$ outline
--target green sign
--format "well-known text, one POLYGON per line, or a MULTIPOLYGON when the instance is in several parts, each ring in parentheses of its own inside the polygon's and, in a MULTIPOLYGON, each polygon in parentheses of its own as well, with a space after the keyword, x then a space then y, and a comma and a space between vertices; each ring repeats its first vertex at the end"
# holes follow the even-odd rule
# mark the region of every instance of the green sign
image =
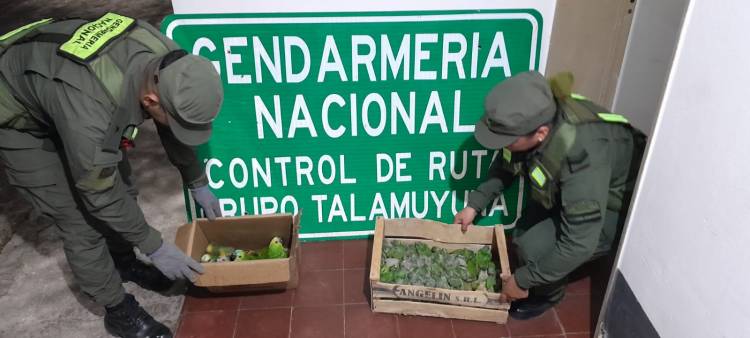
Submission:
MULTIPOLYGON (((484 95, 496 84, 511 75, 539 67, 541 44, 542 18, 536 10, 421 12, 210 15, 172 15, 163 24, 164 32, 186 50, 212 60, 224 83, 225 99, 210 142, 199 149, 199 156, 204 160, 211 187, 220 199, 224 215, 255 214, 304 211, 301 238, 356 237, 371 233, 377 216, 392 218, 415 217, 451 222, 455 213, 465 207, 466 195, 485 179, 490 164, 499 152, 482 148, 473 138, 474 124, 483 113, 484 95)), ((479 224, 510 224, 516 219, 522 182, 515 183, 486 212, 479 224)))

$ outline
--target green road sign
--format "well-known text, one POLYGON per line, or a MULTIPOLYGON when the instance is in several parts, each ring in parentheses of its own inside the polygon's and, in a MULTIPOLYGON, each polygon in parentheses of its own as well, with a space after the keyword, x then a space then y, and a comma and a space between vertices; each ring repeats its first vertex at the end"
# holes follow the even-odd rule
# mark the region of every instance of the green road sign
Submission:
MULTIPOLYGON (((482 148, 472 137, 474 123, 482 114, 484 97, 491 87, 513 74, 539 68, 543 21, 537 10, 483 11, 202 15, 172 15, 165 20, 162 31, 188 51, 210 59, 223 79, 225 98, 210 142, 198 149, 205 162, 210 185, 220 199, 224 215, 304 211, 304 222, 300 234, 304 238, 358 237, 371 233, 376 216, 393 218, 416 217, 451 222, 455 212, 463 209, 467 194, 484 180, 490 164, 499 153, 482 148)), ((514 223, 522 197, 522 182, 515 183, 487 211, 480 224, 514 223)))

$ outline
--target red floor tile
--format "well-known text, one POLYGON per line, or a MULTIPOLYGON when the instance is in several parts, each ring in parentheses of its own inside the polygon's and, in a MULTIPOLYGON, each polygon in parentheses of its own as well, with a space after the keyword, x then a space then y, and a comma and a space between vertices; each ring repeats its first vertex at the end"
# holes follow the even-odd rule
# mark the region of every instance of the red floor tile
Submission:
POLYGON ((344 270, 344 303, 349 304, 357 304, 368 303, 369 299, 369 270, 361 269, 355 270, 344 270))
POLYGON ((335 305, 333 306, 313 307, 293 308, 292 321, 291 338, 344 338, 344 316, 343 305, 335 305))
POLYGON ((369 263, 372 249, 372 239, 361 239, 359 240, 353 240, 343 241, 343 265, 345 269, 354 269, 365 268, 369 270, 369 263))
POLYGON ((235 323, 237 315, 237 311, 209 311, 205 312, 201 312, 187 313, 182 315, 179 328, 176 337, 179 338, 232 338, 234 333, 235 323))
POLYGON ((487 322, 485 322, 453 319, 452 322, 453 328, 456 338, 491 338, 510 337, 508 329, 506 325, 487 322))
POLYGON ((186 295, 182 311, 183 313, 187 313, 205 311, 214 311, 218 310, 231 311, 236 311, 238 308, 242 297, 234 295, 229 296, 218 294, 212 294, 205 292, 199 292, 199 296, 191 295, 186 295))
POLYGON ((398 318, 399 332, 401 338, 416 338, 420 337, 441 338, 453 338, 451 319, 417 316, 399 316, 398 318))
POLYGON ((287 290, 282 292, 274 292, 250 294, 241 298, 239 309, 251 309, 270 308, 289 307, 293 304, 295 290, 287 290))
POLYGON ((591 295, 591 276, 585 276, 577 280, 573 281, 567 285, 566 290, 567 295, 591 295))
POLYGON ((566 338, 593 338, 593 335, 590 333, 567 333, 566 336, 566 338))
POLYGON ((532 335, 528 336, 513 336, 513 338, 567 338, 567 336, 565 335, 532 335))
POLYGON ((397 319, 395 315, 379 313, 373 313, 368 304, 361 304, 357 305, 345 305, 345 333, 347 338, 398 338, 398 328, 397 319))
POLYGON ((290 333, 291 308, 277 308, 279 309, 240 310, 237 319, 237 326, 234 338, 288 338, 290 333))
POLYGON ((343 270, 329 270, 327 271, 312 271, 302 272, 300 281, 294 297, 294 306, 316 306, 338 304, 342 304, 343 300, 343 270))
POLYGON ((567 295, 560 304, 556 306, 558 317, 566 332, 587 332, 591 331, 592 320, 591 315, 591 303, 592 299, 590 295, 567 295))
POLYGON ((533 319, 522 321, 515 320, 509 317, 507 325, 512 337, 535 335, 557 335, 562 334, 562 329, 559 325, 553 309, 552 308, 539 317, 533 319))
POLYGON ((302 256, 301 271, 307 271, 321 270, 342 269, 343 267, 343 246, 342 241, 322 241, 320 242, 308 242, 302 244, 302 256))

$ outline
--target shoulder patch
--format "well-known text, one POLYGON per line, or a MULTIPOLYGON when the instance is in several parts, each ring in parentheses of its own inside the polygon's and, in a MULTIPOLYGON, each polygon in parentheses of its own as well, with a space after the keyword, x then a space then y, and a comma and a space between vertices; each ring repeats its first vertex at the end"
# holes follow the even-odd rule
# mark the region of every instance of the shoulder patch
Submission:
POLYGON ((87 61, 110 42, 126 32, 135 23, 135 19, 113 13, 108 13, 98 19, 85 24, 78 28, 71 36, 69 40, 60 45, 59 50, 61 54, 66 55, 78 61, 87 61))
POLYGON ((543 188, 545 185, 547 181, 547 177, 543 171, 540 166, 535 166, 530 172, 530 179, 531 177, 533 183, 535 183, 538 187, 543 188))

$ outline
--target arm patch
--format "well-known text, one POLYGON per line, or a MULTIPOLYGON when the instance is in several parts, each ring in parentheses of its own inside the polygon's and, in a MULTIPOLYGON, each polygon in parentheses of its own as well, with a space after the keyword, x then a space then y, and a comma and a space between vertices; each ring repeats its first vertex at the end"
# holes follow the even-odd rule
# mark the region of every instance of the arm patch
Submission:
POLYGON ((583 201, 579 201, 563 207, 563 216, 569 224, 579 224, 598 221, 602 218, 600 204, 594 200, 585 200, 583 201))

